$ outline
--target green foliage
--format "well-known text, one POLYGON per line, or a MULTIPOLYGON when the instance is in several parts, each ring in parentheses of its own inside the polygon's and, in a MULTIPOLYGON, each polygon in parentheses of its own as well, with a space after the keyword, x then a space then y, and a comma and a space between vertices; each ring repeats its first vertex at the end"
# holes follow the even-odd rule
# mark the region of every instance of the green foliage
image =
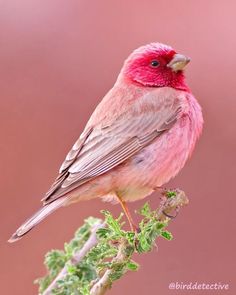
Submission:
POLYGON ((50 251, 45 257, 45 263, 47 270, 47 275, 35 281, 39 284, 39 292, 43 293, 65 265, 67 272, 66 276, 59 280, 57 285, 51 294, 60 295, 88 295, 90 289, 94 282, 102 276, 106 270, 110 270, 109 278, 110 280, 110 286, 116 280, 121 278, 127 271, 138 271, 139 265, 131 259, 135 252, 140 254, 151 251, 155 245, 156 238, 160 236, 168 240, 172 240, 172 234, 165 229, 168 224, 168 218, 162 221, 157 219, 157 211, 151 209, 149 204, 145 203, 143 207, 139 210, 139 214, 143 217, 139 225, 140 231, 137 233, 123 230, 123 213, 118 218, 114 218, 110 212, 106 211, 102 211, 105 217, 106 227, 97 230, 98 244, 89 251, 79 264, 75 265, 70 261, 73 255, 81 249, 91 234, 91 230, 96 224, 101 223, 101 220, 90 217, 85 222, 76 232, 74 237, 69 243, 65 243, 63 251, 55 250, 50 251), (122 252, 124 258, 121 262, 117 258, 120 250, 119 245, 125 241, 126 245, 122 252))
POLYGON ((161 232, 161 236, 168 240, 172 240, 173 239, 173 235, 168 231, 166 230, 161 232))
POLYGON ((165 194, 167 198, 171 198, 176 196, 176 191, 174 190, 167 190, 165 193, 165 194))

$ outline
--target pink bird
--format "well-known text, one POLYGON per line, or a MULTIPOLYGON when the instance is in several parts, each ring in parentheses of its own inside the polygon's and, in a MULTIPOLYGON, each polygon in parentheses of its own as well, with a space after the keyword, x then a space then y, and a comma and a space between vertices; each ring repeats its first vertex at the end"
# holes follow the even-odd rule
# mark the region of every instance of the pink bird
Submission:
POLYGON ((189 63, 190 59, 183 55, 179 54, 169 46, 158 43, 152 43, 137 49, 127 58, 113 87, 105 96, 94 111, 83 132, 66 157, 60 169, 59 174, 49 190, 43 199, 43 207, 17 229, 8 242, 13 242, 19 239, 47 216, 60 207, 71 203, 100 197, 108 201, 116 201, 120 202, 133 231, 134 224, 125 202, 142 199, 152 193, 156 187, 160 187, 167 182, 179 172, 191 154, 202 129, 203 121, 201 108, 186 83, 183 71, 184 67, 189 63))

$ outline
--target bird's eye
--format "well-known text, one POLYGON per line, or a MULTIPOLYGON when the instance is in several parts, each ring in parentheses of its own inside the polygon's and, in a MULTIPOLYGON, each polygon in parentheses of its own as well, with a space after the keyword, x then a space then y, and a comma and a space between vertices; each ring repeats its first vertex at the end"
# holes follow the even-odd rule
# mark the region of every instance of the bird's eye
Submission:
POLYGON ((155 68, 159 66, 161 64, 156 60, 152 60, 150 64, 151 66, 151 67, 155 68))

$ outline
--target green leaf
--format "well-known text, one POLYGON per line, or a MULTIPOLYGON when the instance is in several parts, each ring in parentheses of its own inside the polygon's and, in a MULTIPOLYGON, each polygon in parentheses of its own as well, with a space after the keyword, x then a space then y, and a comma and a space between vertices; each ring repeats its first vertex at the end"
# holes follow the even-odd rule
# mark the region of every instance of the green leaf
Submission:
POLYGON ((122 277, 122 276, 126 271, 126 263, 113 263, 111 267, 113 270, 113 271, 109 276, 109 277, 111 281, 112 282, 116 280, 117 280, 122 277))
POLYGON ((150 206, 148 202, 147 201, 139 211, 138 211, 142 216, 149 217, 151 216, 151 210, 150 206))
POLYGON ((137 264, 137 263, 133 261, 128 261, 130 262, 127 262, 126 266, 129 270, 133 271, 137 271, 139 268, 139 264, 137 264))
POLYGON ((145 252, 149 252, 151 249, 151 245, 147 237, 143 235, 140 235, 138 242, 138 244, 137 248, 139 252, 140 253, 145 252))
POLYGON ((165 192, 165 194, 167 198, 171 198, 176 196, 176 191, 172 190, 169 190, 165 192))
POLYGON ((50 275, 55 277, 64 266, 66 261, 66 257, 63 251, 57 250, 52 250, 46 254, 45 259, 45 265, 46 265, 50 275))
POLYGON ((80 291, 82 295, 90 295, 90 290, 89 286, 90 288, 89 284, 86 284, 80 288, 79 291, 80 291))
POLYGON ((128 241, 131 245, 133 245, 135 237, 135 233, 133 232, 126 232, 125 236, 128 241))
POLYGON ((158 221, 157 224, 157 229, 159 230, 165 228, 168 224, 169 223, 165 220, 166 221, 158 221))
POLYGON ((166 230, 161 232, 161 236, 168 240, 172 240, 173 239, 173 235, 168 231, 166 230))
POLYGON ((99 238, 105 238, 109 237, 109 236, 111 232, 109 228, 99 228, 96 233, 99 238))
POLYGON ((104 211, 100 211, 105 215, 105 220, 108 227, 109 228, 116 234, 117 234, 117 235, 122 237, 123 236, 123 232, 121 228, 121 224, 119 223, 120 219, 120 216, 118 219, 114 219, 113 217, 109 211, 103 210, 104 211))

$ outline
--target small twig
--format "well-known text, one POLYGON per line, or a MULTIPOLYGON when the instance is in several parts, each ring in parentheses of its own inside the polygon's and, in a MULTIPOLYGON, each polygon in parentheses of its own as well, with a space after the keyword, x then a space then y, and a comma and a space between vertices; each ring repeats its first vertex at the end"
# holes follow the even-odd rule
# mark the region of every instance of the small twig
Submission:
MULTIPOLYGON (((77 265, 84 257, 90 250, 92 248, 97 245, 98 241, 96 235, 97 230, 100 228, 105 227, 105 223, 96 223, 91 230, 91 234, 89 238, 85 243, 81 250, 79 252, 75 253, 73 257, 71 258, 70 263, 74 265, 77 265)), ((57 287, 57 282, 62 279, 67 275, 67 264, 65 264, 65 265, 58 275, 56 277, 48 287, 43 293, 42 295, 50 295, 52 290, 57 287)))

